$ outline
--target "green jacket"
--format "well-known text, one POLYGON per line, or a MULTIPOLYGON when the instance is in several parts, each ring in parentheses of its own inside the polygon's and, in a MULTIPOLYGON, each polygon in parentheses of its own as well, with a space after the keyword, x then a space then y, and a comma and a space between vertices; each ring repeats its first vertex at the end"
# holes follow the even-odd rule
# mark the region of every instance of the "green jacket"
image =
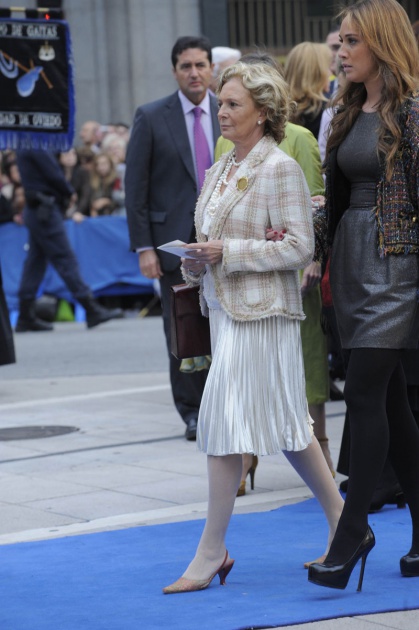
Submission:
MULTIPOLYGON (((295 160, 300 166, 305 176, 310 192, 311 196, 320 195, 324 195, 324 183, 321 172, 321 162, 319 149, 317 141, 312 133, 302 126, 287 122, 285 130, 286 136, 278 147, 295 160)), ((220 136, 217 141, 215 149, 214 160, 218 161, 221 156, 229 151, 234 147, 231 141, 220 136)))

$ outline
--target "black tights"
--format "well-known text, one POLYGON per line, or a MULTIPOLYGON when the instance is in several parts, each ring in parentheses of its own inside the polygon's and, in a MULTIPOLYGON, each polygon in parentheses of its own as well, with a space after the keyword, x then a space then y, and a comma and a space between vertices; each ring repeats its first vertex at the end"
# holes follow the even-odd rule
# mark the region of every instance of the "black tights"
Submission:
POLYGON ((351 441, 348 488, 344 509, 327 560, 338 563, 348 560, 365 535, 368 523, 368 512, 373 494, 388 455, 402 487, 411 512, 413 531, 411 553, 419 553, 419 431, 408 402, 405 378, 401 363, 402 350, 362 348, 351 350, 345 384, 345 396, 349 417, 351 441))

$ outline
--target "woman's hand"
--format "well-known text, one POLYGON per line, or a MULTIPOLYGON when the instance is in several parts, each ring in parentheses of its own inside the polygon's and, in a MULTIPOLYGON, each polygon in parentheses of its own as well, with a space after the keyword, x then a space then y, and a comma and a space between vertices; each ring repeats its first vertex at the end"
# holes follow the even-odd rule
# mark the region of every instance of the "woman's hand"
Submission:
POLYGON ((182 265, 187 272, 193 275, 199 275, 205 268, 205 264, 196 261, 192 259, 186 258, 181 258, 182 265))
POLYGON ((305 268, 303 274, 301 282, 301 293, 303 297, 320 282, 321 278, 321 267, 320 263, 316 262, 312 262, 305 268))
POLYGON ((283 240, 287 231, 286 229, 283 229, 279 231, 272 228, 267 228, 266 231, 266 239, 274 241, 283 240))
POLYGON ((194 262, 200 264, 200 271, 207 264, 213 265, 222 261, 223 253, 223 240, 211 240, 211 241, 200 243, 194 243, 186 245, 194 259, 185 259, 184 267, 187 268, 185 263, 194 262))
POLYGON ((74 222, 79 223, 81 223, 87 217, 77 210, 71 215, 71 218, 74 222))
POLYGON ((321 208, 323 208, 325 204, 325 197, 322 195, 316 195, 312 197, 311 196, 312 206, 313 212, 315 212, 321 208))

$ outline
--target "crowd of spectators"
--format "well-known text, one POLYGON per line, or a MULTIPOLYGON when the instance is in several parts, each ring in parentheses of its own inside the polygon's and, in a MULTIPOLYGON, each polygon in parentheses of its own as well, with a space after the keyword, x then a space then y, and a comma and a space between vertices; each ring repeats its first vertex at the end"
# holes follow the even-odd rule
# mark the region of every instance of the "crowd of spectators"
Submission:
MULTIPOLYGON (((107 215, 125 216, 125 192, 124 187, 125 157, 129 136, 129 126, 124 123, 109 124, 105 126, 96 121, 86 121, 81 127, 76 144, 69 151, 60 153, 56 156, 66 178, 71 184, 76 192, 76 196, 72 198, 70 206, 63 209, 65 216, 79 222, 86 217, 97 217, 107 215)), ((0 153, 0 224, 12 221, 18 224, 23 224, 22 214, 25 203, 25 198, 14 151, 8 150, 0 153)))
POLYGON ((16 162, 15 155, 11 152, 2 155, 0 187, 0 223, 5 223, 11 221, 21 225, 23 224, 23 209, 25 202, 25 198, 23 188, 21 184, 19 171, 16 162))

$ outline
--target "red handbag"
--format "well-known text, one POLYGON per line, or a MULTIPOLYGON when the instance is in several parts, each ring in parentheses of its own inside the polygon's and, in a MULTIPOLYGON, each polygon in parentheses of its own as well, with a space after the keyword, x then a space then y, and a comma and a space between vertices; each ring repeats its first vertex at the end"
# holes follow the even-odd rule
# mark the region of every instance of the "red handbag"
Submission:
POLYGON ((177 359, 183 359, 201 356, 210 355, 211 349, 209 319, 201 314, 199 299, 199 286, 197 285, 191 287, 185 284, 171 286, 171 352, 177 359))

